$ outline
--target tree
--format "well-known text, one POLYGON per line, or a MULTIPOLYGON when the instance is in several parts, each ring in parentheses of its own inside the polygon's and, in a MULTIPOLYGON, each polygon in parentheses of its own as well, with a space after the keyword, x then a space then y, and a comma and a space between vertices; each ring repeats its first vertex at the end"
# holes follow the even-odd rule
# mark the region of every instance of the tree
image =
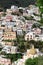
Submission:
POLYGON ((29 45, 29 47, 32 43, 36 49, 37 47, 42 53, 43 51, 43 41, 38 41, 30 40, 29 42, 28 40, 29 45))
POLYGON ((25 65, 38 65, 38 58, 35 58, 33 59, 30 58, 26 60, 25 65))
POLYGON ((43 12, 43 0, 37 0, 37 4, 41 12, 42 14, 43 12))
POLYGON ((32 26, 32 28, 40 28, 41 25, 38 23, 34 23, 32 26))
POLYGON ((0 0, 0 5, 5 8, 8 8, 12 6, 10 5, 15 5, 20 7, 23 6, 21 7, 26 7, 30 4, 35 4, 35 1, 37 0, 12 0, 14 1, 10 0, 0 0), (10 3, 10 4, 9 5, 9 3, 10 3))
POLYGON ((43 6, 43 0, 37 0, 38 6, 43 6))
POLYGON ((38 65, 43 65, 43 56, 39 56, 38 59, 38 65))
POLYGON ((22 54, 21 53, 18 53, 14 54, 3 54, 6 56, 3 58, 7 58, 11 60, 11 63, 18 60, 18 59, 22 58, 22 54))
POLYGON ((43 0, 37 0, 37 4, 41 13, 40 12, 41 21, 39 22, 43 23, 43 16, 42 18, 43 10, 43 0))
POLYGON ((20 44, 18 46, 20 52, 25 52, 26 50, 25 46, 23 42, 20 42, 20 44))

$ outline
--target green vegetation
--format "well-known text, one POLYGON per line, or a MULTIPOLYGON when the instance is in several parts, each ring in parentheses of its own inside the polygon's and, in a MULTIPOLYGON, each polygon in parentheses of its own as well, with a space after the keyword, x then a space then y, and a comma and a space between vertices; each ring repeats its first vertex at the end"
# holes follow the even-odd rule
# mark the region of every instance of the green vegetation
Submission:
POLYGON ((38 58, 30 59, 32 58, 28 59, 27 59, 25 63, 25 65, 38 65, 38 58))
POLYGON ((17 37, 18 49, 20 52, 25 52, 25 47, 24 43, 25 39, 24 41, 24 36, 22 36, 18 35, 17 37))
POLYGON ((42 50, 43 46, 43 41, 36 41, 32 40, 27 42, 31 45, 32 44, 36 47, 34 48, 39 48, 40 52, 42 50))
POLYGON ((40 18, 41 16, 40 24, 41 22, 43 26, 43 16, 42 18, 43 10, 43 0, 37 0, 37 4, 41 13, 40 14, 40 18))
POLYGON ((5 64, 0 64, 0 65, 4 65, 5 64))
POLYGON ((37 5, 40 6, 38 7, 43 6, 43 0, 37 0, 37 4, 38 3, 37 5))
POLYGON ((21 58, 22 58, 22 54, 21 53, 17 53, 15 54, 5 54, 5 58, 9 58, 11 61, 12 62, 13 62, 21 58))
POLYGON ((40 25, 43 25, 43 19, 42 17, 40 21, 38 21, 42 24, 40 25))
POLYGON ((23 53, 27 50, 28 47, 29 49, 29 45, 28 41, 25 41, 24 39, 25 31, 23 36, 19 36, 18 34, 17 38, 18 48, 18 50, 23 53))
POLYGON ((37 5, 38 5, 42 15, 43 11, 43 0, 37 0, 37 5))
POLYGON ((24 53, 26 50, 25 46, 23 42, 22 42, 19 44, 18 45, 19 52, 20 52, 24 53))
POLYGON ((29 41, 25 41, 24 38, 25 37, 19 36, 17 38, 18 47, 20 52, 24 52, 29 48, 30 48, 31 43, 32 44, 36 47, 34 48, 38 48, 42 53, 43 51, 43 41, 35 41, 33 40, 29 41))
POLYGON ((35 23, 32 25, 32 28, 40 28, 41 24, 35 23))
POLYGON ((32 59, 30 58, 26 60, 25 65, 43 65, 43 56, 39 56, 38 58, 34 58, 32 59))
POLYGON ((35 13, 37 14, 33 13, 35 16, 40 16, 40 14, 39 14, 35 13))
MULTIPOLYGON (((33 41, 35 40, 26 41, 24 40, 24 36, 19 36, 18 34, 17 39, 17 44, 20 52, 24 52, 28 49, 29 49, 31 44, 32 44, 36 47, 34 48, 38 48, 42 53, 43 51, 43 41, 33 41)), ((25 34, 24 33, 24 35, 25 35, 25 34)))
POLYGON ((31 16, 32 17, 26 16, 23 17, 27 20, 33 20, 33 17, 31 16))
POLYGON ((38 65, 43 65, 43 56, 39 56, 38 59, 38 65))
POLYGON ((2 49, 3 48, 0 48, 0 52, 2 49))

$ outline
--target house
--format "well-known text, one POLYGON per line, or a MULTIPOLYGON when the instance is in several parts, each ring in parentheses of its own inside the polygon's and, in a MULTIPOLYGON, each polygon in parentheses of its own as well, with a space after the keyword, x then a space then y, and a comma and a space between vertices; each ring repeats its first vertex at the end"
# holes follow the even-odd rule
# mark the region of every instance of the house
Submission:
POLYGON ((17 29, 21 29, 19 28, 23 29, 24 23, 23 21, 18 19, 17 21, 16 19, 16 25, 17 29))
POLYGON ((3 31, 4 30, 0 29, 0 41, 4 40, 3 39, 2 37, 3 35, 3 31))
POLYGON ((34 16, 33 19, 37 20, 35 21, 40 21, 41 20, 40 16, 34 16))
POLYGON ((0 15, 3 15, 4 12, 0 12, 0 15))
POLYGON ((7 21, 4 20, 0 21, 0 29, 3 30, 6 28, 5 24, 6 26, 6 22, 7 21))
POLYGON ((17 46, 11 46, 11 53, 13 54, 17 53, 17 46))
POLYGON ((28 17, 32 15, 33 15, 33 13, 37 14, 41 14, 39 12, 39 7, 37 7, 34 5, 29 5, 29 7, 25 8, 25 10, 23 12, 23 16, 28 16, 28 17))
POLYGON ((19 6, 12 5, 11 8, 12 14, 19 15, 20 13, 18 7, 19 6))
POLYGON ((13 17, 11 14, 8 14, 4 17, 6 17, 6 21, 11 21, 13 17))
POLYGON ((6 9, 6 14, 11 14, 12 13, 11 9, 6 9))
POLYGON ((17 29, 17 35, 23 35, 23 30, 21 29, 17 29))
POLYGON ((29 16, 30 14, 30 17, 33 13, 33 11, 31 10, 27 10, 29 16))
POLYGON ((33 13, 29 10, 24 10, 23 12, 23 16, 25 16, 30 17, 32 14, 33 13))
POLYGON ((39 40, 42 41, 43 41, 43 34, 39 35, 39 40))
POLYGON ((37 35, 41 34, 41 29, 39 28, 33 28, 32 31, 37 35))
POLYGON ((36 41, 43 41, 43 34, 38 34, 40 35, 36 35, 34 39, 36 41))
POLYGON ((3 40, 16 40, 16 32, 8 31, 9 32, 4 32, 3 36, 3 40))
POLYGON ((18 11, 18 7, 14 5, 12 5, 11 8, 12 12, 14 12, 18 11))
POLYGON ((6 21, 4 20, 2 20, 1 23, 1 25, 6 25, 6 21))
POLYGON ((4 30, 0 29, 0 36, 3 35, 3 31, 4 30))
POLYGON ((39 50, 34 48, 34 45, 31 45, 33 46, 29 49, 27 49, 27 55, 32 54, 30 55, 34 55, 40 52, 39 51, 39 50))
POLYGON ((6 45, 13 46, 15 43, 12 41, 4 41, 4 40, 0 43, 4 46, 6 45))
POLYGON ((12 21, 16 21, 18 18, 17 14, 16 16, 15 14, 12 19, 12 21))
POLYGON ((33 13, 37 14, 41 14, 39 12, 39 7, 37 7, 34 5, 29 5, 29 9, 33 11, 33 13))
POLYGON ((41 31, 41 34, 43 34, 43 26, 40 27, 41 31))
POLYGON ((20 65, 18 64, 22 65, 25 65, 25 61, 29 58, 33 58, 32 59, 36 57, 38 57, 39 50, 34 48, 33 44, 31 49, 27 49, 27 51, 23 56, 23 58, 19 59, 12 64, 13 65, 20 65))
POLYGON ((34 5, 29 5, 29 7, 28 5, 29 9, 32 9, 37 7, 34 5))
POLYGON ((39 50, 34 48, 33 44, 32 47, 32 48, 26 50, 28 51, 24 54, 23 59, 25 59, 25 60, 29 58, 33 58, 32 59, 36 57, 38 57, 39 50))
POLYGON ((14 21, 6 21, 6 26, 9 28, 15 27, 13 26, 16 25, 14 21))
POLYGON ((36 35, 32 32, 28 32, 25 36, 25 40, 34 40, 35 36, 36 35))
POLYGON ((13 28, 13 31, 17 31, 17 29, 16 24, 13 28))
POLYGON ((3 65, 11 65, 11 60, 9 59, 4 58, 0 57, 0 64, 3 65))
POLYGON ((9 54, 13 54, 17 53, 17 46, 13 46, 5 45, 1 52, 6 52, 7 54, 11 53, 9 54))
POLYGON ((25 25, 26 27, 26 31, 29 30, 31 30, 32 26, 35 22, 34 20, 26 20, 25 23, 26 21, 25 25))
POLYGON ((23 59, 18 59, 18 60, 12 63, 12 65, 25 65, 25 60, 23 59))
POLYGON ((42 13, 42 17, 43 19, 43 15, 42 13))

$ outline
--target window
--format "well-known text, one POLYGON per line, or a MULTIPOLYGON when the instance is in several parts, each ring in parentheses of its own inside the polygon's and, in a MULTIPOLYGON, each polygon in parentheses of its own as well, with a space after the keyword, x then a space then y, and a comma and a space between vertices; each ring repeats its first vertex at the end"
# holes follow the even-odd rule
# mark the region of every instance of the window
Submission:
POLYGON ((32 39, 32 35, 30 35, 30 39, 32 39))
POLYGON ((1 27, 5 27, 5 25, 1 25, 1 27))

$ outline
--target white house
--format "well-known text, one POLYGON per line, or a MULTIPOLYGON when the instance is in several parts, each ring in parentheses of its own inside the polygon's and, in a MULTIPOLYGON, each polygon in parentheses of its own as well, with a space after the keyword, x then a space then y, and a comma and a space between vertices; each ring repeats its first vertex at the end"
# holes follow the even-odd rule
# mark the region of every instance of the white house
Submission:
POLYGON ((42 19, 38 16, 34 16, 34 18, 36 21, 40 21, 42 19))
POLYGON ((41 34, 43 34, 43 26, 40 27, 41 31, 41 34))
POLYGON ((12 46, 11 49, 11 53, 14 54, 17 52, 17 46, 12 46))
POLYGON ((11 64, 14 65, 25 65, 25 63, 24 59, 19 59, 13 63, 11 64))
POLYGON ((23 35, 23 33, 22 29, 17 29, 17 35, 23 35))
POLYGON ((11 7, 11 11, 12 10, 18 9, 18 7, 14 5, 12 5, 11 7))
POLYGON ((39 40, 43 41, 43 34, 42 34, 40 35, 39 36, 39 40))
POLYGON ((3 32, 4 31, 0 29, 0 41, 2 41, 3 32))
POLYGON ((33 32, 28 32, 25 36, 25 40, 34 40, 35 36, 33 32))
POLYGON ((11 7, 12 12, 18 12, 19 11, 17 6, 13 5, 11 7))
POLYGON ((6 46, 6 44, 2 50, 2 52, 4 52, 14 54, 17 52, 17 47, 15 46, 6 46))
POLYGON ((33 39, 36 41, 43 41, 43 34, 39 34, 38 36, 33 39))

